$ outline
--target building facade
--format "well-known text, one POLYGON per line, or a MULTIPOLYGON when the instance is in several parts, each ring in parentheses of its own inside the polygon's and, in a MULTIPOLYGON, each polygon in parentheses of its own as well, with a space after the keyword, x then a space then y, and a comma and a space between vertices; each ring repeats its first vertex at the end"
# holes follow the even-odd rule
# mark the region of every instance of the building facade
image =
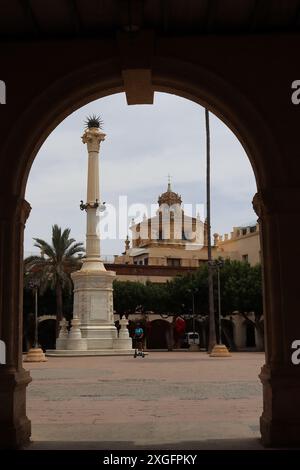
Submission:
MULTIPOLYGON (((208 257, 207 248, 207 225, 205 220, 201 220, 199 215, 192 217, 186 215, 182 206, 182 197, 174 192, 169 182, 167 190, 158 197, 158 209, 155 216, 151 218, 144 217, 142 222, 132 224, 130 228, 132 235, 132 241, 127 237, 123 254, 114 256, 114 263, 107 265, 117 273, 117 279, 122 280, 161 282, 165 282, 177 275, 195 271, 198 267, 207 262, 208 257)), ((254 265, 260 262, 260 252, 259 229, 258 223, 254 223, 247 226, 234 227, 231 233, 222 235, 214 233, 214 244, 212 248, 212 256, 215 260, 220 257, 226 259, 244 261, 254 265)))
POLYGON ((214 234, 214 244, 217 249, 219 256, 233 260, 244 261, 253 266, 261 262, 261 256, 259 232, 259 223, 254 223, 244 226, 234 227, 230 235, 226 234, 222 235, 214 234))

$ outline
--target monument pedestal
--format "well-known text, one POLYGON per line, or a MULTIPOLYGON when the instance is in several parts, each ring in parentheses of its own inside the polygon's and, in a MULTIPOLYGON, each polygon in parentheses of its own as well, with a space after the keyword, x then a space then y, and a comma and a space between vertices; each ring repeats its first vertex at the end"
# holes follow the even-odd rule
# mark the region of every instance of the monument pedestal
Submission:
POLYGON ((66 339, 65 334, 66 328, 64 323, 61 324, 63 331, 57 341, 57 350, 47 350, 47 356, 82 356, 125 355, 131 355, 135 352, 132 348, 132 342, 127 328, 128 320, 124 319, 120 320, 121 328, 119 337, 114 323, 113 306, 113 289, 112 285, 115 278, 115 272, 105 270, 101 261, 96 259, 92 260, 89 259, 84 261, 83 265, 80 271, 72 272, 72 277, 74 284, 74 317, 72 321, 72 327, 66 339))
POLYGON ((113 308, 113 291, 112 284, 115 277, 115 273, 111 271, 86 269, 86 265, 91 269, 90 261, 86 261, 81 270, 72 274, 72 278, 74 283, 74 317, 78 317, 81 323, 80 327, 82 338, 86 343, 86 349, 112 349, 114 346, 114 340, 117 339, 117 330, 114 323, 113 308))

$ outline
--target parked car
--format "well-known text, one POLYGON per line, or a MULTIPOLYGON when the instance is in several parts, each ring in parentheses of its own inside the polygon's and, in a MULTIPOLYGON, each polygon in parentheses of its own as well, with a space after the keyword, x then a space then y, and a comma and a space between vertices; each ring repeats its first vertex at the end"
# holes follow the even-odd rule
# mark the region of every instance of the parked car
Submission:
POLYGON ((199 333, 195 332, 188 332, 184 334, 182 341, 181 347, 186 348, 190 347, 190 345, 195 343, 195 344, 199 345, 200 343, 199 333))

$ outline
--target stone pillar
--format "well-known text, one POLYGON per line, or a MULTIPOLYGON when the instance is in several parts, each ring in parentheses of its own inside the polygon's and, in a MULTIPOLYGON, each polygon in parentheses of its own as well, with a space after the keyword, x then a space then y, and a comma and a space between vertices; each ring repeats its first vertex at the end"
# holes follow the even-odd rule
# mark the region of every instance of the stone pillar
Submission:
POLYGON ((128 319, 123 317, 119 322, 120 326, 121 326, 118 339, 116 339, 114 343, 114 347, 117 349, 125 349, 127 350, 132 348, 132 339, 129 335, 129 332, 127 327, 129 322, 128 323, 128 319))
POLYGON ((232 315, 234 328, 233 327, 234 342, 237 349, 237 350, 241 350, 245 348, 246 346, 246 336, 245 319, 239 314, 234 314, 236 315, 232 315))
POLYGON ((71 321, 71 329, 68 336, 67 343, 67 349, 72 350, 86 350, 87 346, 86 339, 83 339, 82 336, 80 328, 80 321, 78 317, 74 317, 71 321))
POLYGON ((61 349, 66 349, 67 345, 68 335, 68 331, 67 326, 68 328, 68 323, 66 319, 64 317, 60 322, 60 330, 58 338, 56 340, 56 347, 58 350, 61 349))
POLYGON ((0 448, 17 448, 29 442, 31 431, 31 425, 26 415, 26 388, 31 380, 29 373, 22 367, 22 329, 23 307, 23 236, 25 223, 31 209, 29 204, 23 199, 12 196, 0 196, 0 339, 6 343, 6 364, 0 366, 0 448))
POLYGON ((105 140, 105 134, 98 128, 91 128, 86 129, 82 137, 82 142, 87 145, 88 155, 88 166, 87 189, 86 214, 86 259, 84 263, 83 269, 89 269, 106 271, 100 259, 100 238, 97 232, 99 219, 100 192, 99 187, 99 159, 100 143, 105 140))
MULTIPOLYGON (((262 351, 264 350, 264 346, 263 339, 261 333, 259 333, 257 328, 255 326, 255 340, 256 350, 258 351, 262 351)), ((263 321, 262 319, 259 321, 263 321)))
POLYGON ((263 257, 264 301, 264 318, 266 357, 266 363, 262 368, 260 376, 263 386, 263 411, 260 421, 262 440, 265 446, 291 446, 300 444, 300 365, 293 365, 291 361, 291 344, 296 339, 300 339, 300 324, 299 267, 297 261, 300 257, 300 244, 294 243, 291 250, 290 226, 296 234, 300 229, 300 188, 275 189, 256 194, 253 200, 253 205, 259 217, 261 244, 263 257))
MULTIPOLYGON (((114 323, 113 306, 112 284, 115 277, 115 273, 111 271, 106 271, 100 256, 100 237, 98 231, 98 214, 100 202, 99 179, 99 157, 100 143, 105 139, 105 135, 99 127, 93 127, 85 130, 82 139, 83 143, 87 145, 88 155, 88 171, 87 194, 87 202, 83 206, 86 211, 87 222, 86 245, 86 255, 81 269, 71 275, 74 282, 74 318, 80 319, 82 337, 88 350, 100 350, 113 349, 115 340, 117 339, 117 330, 114 323)), ((80 343, 80 349, 84 349, 82 340, 80 343)))

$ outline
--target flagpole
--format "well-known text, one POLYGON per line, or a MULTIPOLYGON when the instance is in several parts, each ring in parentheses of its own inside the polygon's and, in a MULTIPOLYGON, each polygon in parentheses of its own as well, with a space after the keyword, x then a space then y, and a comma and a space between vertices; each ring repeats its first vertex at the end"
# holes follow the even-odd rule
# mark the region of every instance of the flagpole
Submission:
POLYGON ((209 331, 208 352, 211 352, 216 343, 216 330, 215 323, 214 302, 213 283, 212 258, 211 235, 211 216, 210 183, 210 134, 209 115, 209 111, 205 108, 205 117, 206 139, 206 197, 207 213, 206 217, 207 227, 207 244, 208 266, 208 282, 209 316, 209 331))

